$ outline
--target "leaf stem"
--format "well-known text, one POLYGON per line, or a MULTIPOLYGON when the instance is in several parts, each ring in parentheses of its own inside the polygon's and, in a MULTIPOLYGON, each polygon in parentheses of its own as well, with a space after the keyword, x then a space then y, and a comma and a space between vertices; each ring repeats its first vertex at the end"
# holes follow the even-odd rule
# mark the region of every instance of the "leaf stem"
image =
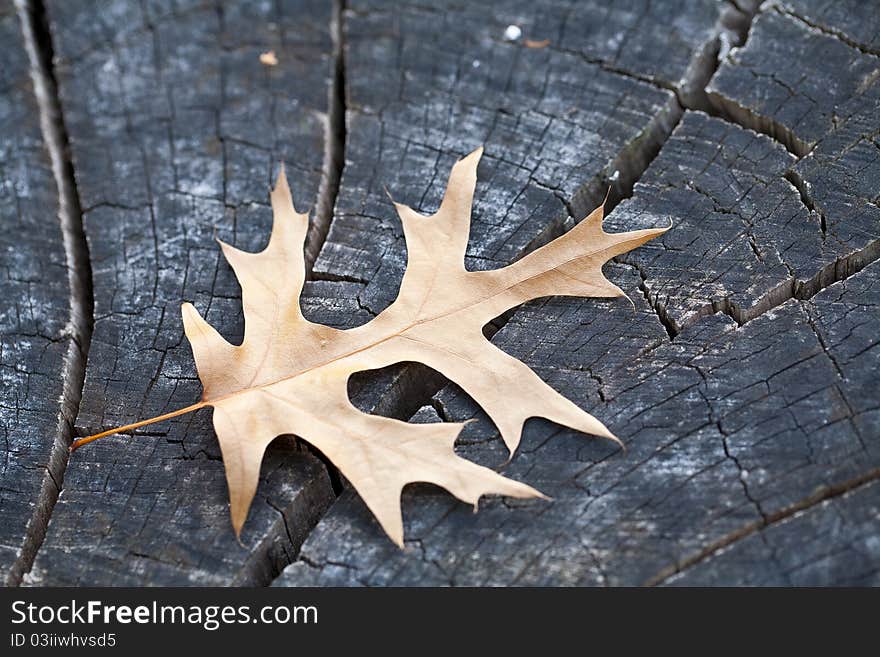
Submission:
POLYGON ((71 453, 77 449, 89 443, 104 437, 132 430, 192 412, 201 409, 209 404, 205 401, 201 401, 191 405, 168 413, 144 420, 103 431, 93 435, 79 438, 73 441, 69 449, 71 453))

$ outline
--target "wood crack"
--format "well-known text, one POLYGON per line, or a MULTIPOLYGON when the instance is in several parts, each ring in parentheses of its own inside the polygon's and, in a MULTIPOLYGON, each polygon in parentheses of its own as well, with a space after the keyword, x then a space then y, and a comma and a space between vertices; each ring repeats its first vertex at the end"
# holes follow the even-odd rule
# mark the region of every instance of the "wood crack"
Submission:
MULTIPOLYGON (((550 189, 565 209, 565 216, 551 222, 549 228, 523 249, 522 257, 572 227, 576 221, 605 200, 606 217, 623 200, 632 196, 636 184, 657 156, 682 118, 688 106, 708 105, 695 99, 703 97, 706 87, 720 65, 719 55, 722 47, 722 33, 730 33, 730 15, 725 15, 716 26, 715 33, 694 56, 680 87, 653 80, 641 79, 624 71, 615 71, 596 62, 601 67, 611 72, 626 76, 671 92, 669 102, 646 126, 640 135, 629 141, 601 171, 577 190, 570 200, 565 200, 558 192, 532 177, 533 182, 544 188, 550 189)), ((425 399, 430 400, 447 383, 443 376, 439 380, 400 391, 396 404, 413 410, 405 416, 410 417, 423 403, 425 399)), ((749 12, 733 11, 737 13, 739 21, 736 29, 743 43, 752 20, 757 11, 749 12)), ((661 323, 671 339, 675 334, 671 321, 659 306, 651 303, 661 323)), ((517 310, 493 320, 485 329, 493 334, 502 328, 517 310)), ((441 403, 428 401, 434 404, 439 416, 445 419, 445 413, 441 403)), ((643 278, 640 287, 650 302, 643 278)), ((401 416, 390 409, 386 409, 386 415, 401 416)), ((315 566, 301 555, 299 559, 310 565, 315 566)))
POLYGON ((53 69, 53 47, 42 0, 16 0, 15 4, 20 20, 38 106, 41 130, 50 159, 59 199, 58 216, 60 223, 67 267, 70 304, 68 331, 70 342, 61 374, 63 389, 57 428, 38 497, 17 559, 6 578, 7 586, 19 586, 25 573, 29 572, 45 537, 49 521, 60 493, 69 457, 68 448, 73 439, 75 421, 81 400, 85 376, 85 366, 91 342, 94 309, 90 260, 72 162, 69 156, 69 142, 53 69))
POLYGON ((328 108, 325 126, 325 151, 315 213, 306 238, 305 255, 307 279, 313 279, 313 266, 323 246, 333 219, 335 206, 345 162, 346 124, 345 55, 344 16, 345 0, 334 0, 331 19, 330 30, 333 43, 333 69, 331 83, 328 90, 328 108))
POLYGON ((820 32, 826 36, 830 36, 840 41, 848 46, 857 50, 864 54, 880 57, 880 50, 859 42, 840 30, 827 26, 818 23, 798 14, 792 10, 779 3, 775 3, 772 7, 777 12, 802 23, 811 29, 820 32))
POLYGON ((677 575, 712 557, 720 551, 748 537, 769 527, 784 521, 801 512, 816 506, 830 499, 846 494, 880 479, 880 468, 875 468, 860 475, 837 484, 822 487, 810 496, 767 515, 734 531, 707 545, 704 549, 663 569, 645 582, 643 586, 656 586, 664 584, 677 575))
POLYGON ((842 257, 836 259, 822 268, 809 279, 802 281, 795 276, 758 299, 750 309, 742 309, 728 299, 715 300, 706 308, 711 308, 711 312, 694 315, 692 321, 685 323, 679 330, 683 330, 696 323, 701 317, 721 312, 728 315, 741 326, 755 319, 792 299, 803 301, 809 300, 823 290, 852 276, 880 258, 880 239, 871 242, 864 248, 842 257))
POLYGON ((820 226, 823 237, 827 235, 827 222, 825 213, 816 202, 812 195, 809 183, 793 168, 789 168, 783 176, 795 189, 798 193, 803 204, 810 212, 817 215, 820 220, 820 226))
MULTIPOLYGON (((333 47, 332 53, 333 63, 332 77, 328 90, 328 108, 325 120, 325 134, 324 155, 316 205, 313 219, 309 227, 304 248, 305 256, 306 280, 334 280, 329 277, 314 276, 314 264, 325 242, 334 217, 334 213, 345 162, 346 126, 346 74, 344 16, 346 0, 333 0, 330 23, 330 31, 333 47)), ((267 554, 269 570, 266 575, 255 579, 262 586, 268 586, 285 567, 296 560, 304 541, 327 510, 321 508, 300 531, 291 531, 285 512, 267 499, 267 504, 280 514, 288 545, 279 563, 279 555, 267 554)), ((342 477, 338 470, 321 451, 306 443, 302 443, 310 453, 320 460, 327 473, 333 495, 338 497, 343 490, 342 477)), ((346 280, 342 277, 335 280, 346 280)))
POLYGON ((700 109, 714 117, 721 119, 770 138, 781 145, 790 153, 799 160, 809 154, 815 145, 799 138, 790 128, 770 117, 761 115, 729 98, 715 91, 707 91, 707 98, 709 103, 708 107, 695 109, 700 109))

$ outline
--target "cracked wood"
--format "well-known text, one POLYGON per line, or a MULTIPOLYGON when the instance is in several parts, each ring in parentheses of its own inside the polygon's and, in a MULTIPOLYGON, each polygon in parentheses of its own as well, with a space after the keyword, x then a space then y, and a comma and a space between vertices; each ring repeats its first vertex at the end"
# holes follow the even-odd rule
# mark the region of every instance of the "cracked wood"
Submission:
MULTIPOLYGON (((298 200, 321 207, 313 280, 306 283, 302 305, 307 318, 343 328, 364 324, 394 298, 406 252, 383 188, 425 213, 436 209, 450 163, 481 142, 487 145, 467 261, 470 269, 490 269, 517 259, 567 229, 612 186, 609 222, 616 229, 672 218, 675 226, 656 248, 605 269, 636 302, 637 313, 609 302, 551 299, 501 317, 488 332, 497 345, 533 366, 554 388, 608 421, 630 447, 624 456, 545 422, 527 424, 522 453, 501 472, 531 482, 557 499, 552 506, 496 500, 477 516, 429 486, 405 491, 406 551, 390 550, 357 498, 345 490, 331 506, 333 472, 286 440, 274 445, 257 492, 265 498, 248 553, 218 537, 228 536, 219 453, 203 416, 162 425, 130 446, 100 449, 69 471, 44 544, 24 537, 49 521, 49 508, 34 509, 32 493, 52 481, 43 466, 77 410, 59 407, 64 365, 70 302, 63 241, 56 229, 57 198, 16 21, 3 3, 5 85, 15 111, 1 121, 7 221, 26 221, 28 241, 3 251, 4 295, 29 300, 4 325, 3 370, 15 384, 3 391, 4 458, 19 482, 2 492, 5 568, 37 558, 27 583, 265 583, 291 559, 276 584, 876 584, 880 554, 871 531, 877 521, 877 300, 880 181, 877 12, 857 0, 790 0, 680 3, 506 2, 496 7, 352 0, 341 13, 320 2, 279 2, 280 16, 240 3, 104 3, 47 1, 64 115, 95 275, 96 327, 76 430, 82 432, 188 403, 199 390, 175 311, 181 299, 196 301, 227 336, 241 332, 238 290, 229 271, 214 262, 213 232, 245 249, 256 247, 268 226, 266 195, 276 161, 286 157, 298 200), (548 47, 530 50, 501 38, 510 23, 548 47), (259 53, 272 48, 280 59, 270 71, 257 64, 259 53), (182 268, 155 269, 176 253, 188 254, 182 268), (192 494, 210 500, 210 511, 194 517, 192 494), (32 311, 40 302, 58 311, 50 316, 32 311), (689 259, 684 247, 700 249, 705 260, 689 259)), ((480 419, 459 440, 460 454, 496 468, 506 458, 498 434, 463 393, 423 367, 403 366, 365 375, 351 384, 359 408, 404 419, 480 419)))
MULTIPOLYGON (((295 194, 315 205, 321 178, 328 96, 333 70, 329 7, 325 3, 289 2, 273 6, 193 4, 174 8, 118 2, 100 10, 87 2, 56 2, 47 6, 57 57, 57 72, 92 259, 95 297, 95 328, 77 426, 81 433, 112 424, 134 413, 146 416, 171 410, 200 394, 191 354, 184 342, 178 307, 182 299, 196 301, 227 336, 242 334, 239 292, 231 272, 219 264, 213 235, 253 249, 268 229, 267 190, 275 164, 283 157, 298 182, 295 194), (279 65, 269 68, 259 62, 259 53, 271 47, 278 53, 279 65)), ((333 495, 321 461, 287 441, 279 441, 267 460, 246 548, 238 544, 228 531, 227 497, 218 449, 205 414, 165 423, 150 435, 132 437, 75 456, 28 584, 121 584, 148 581, 155 584, 264 583, 295 554, 299 542, 333 495)))

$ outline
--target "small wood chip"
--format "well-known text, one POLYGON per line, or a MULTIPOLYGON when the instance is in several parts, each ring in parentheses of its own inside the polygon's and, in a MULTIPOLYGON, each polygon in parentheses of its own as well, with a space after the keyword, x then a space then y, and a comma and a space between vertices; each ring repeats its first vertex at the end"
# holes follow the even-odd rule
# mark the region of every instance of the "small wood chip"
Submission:
POLYGON ((275 66, 278 64, 278 60, 274 50, 270 50, 260 54, 259 59, 261 63, 267 66, 275 66))
POLYGON ((536 40, 529 39, 525 39, 523 43, 527 48, 536 49, 541 49, 546 47, 551 43, 550 39, 536 40))

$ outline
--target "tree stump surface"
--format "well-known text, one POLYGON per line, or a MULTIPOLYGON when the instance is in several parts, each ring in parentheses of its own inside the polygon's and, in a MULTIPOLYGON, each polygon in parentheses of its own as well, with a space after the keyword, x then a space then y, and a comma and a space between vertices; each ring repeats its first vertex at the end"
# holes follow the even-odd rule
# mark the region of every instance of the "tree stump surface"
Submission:
POLYGON ((273 3, 61 0, 0 1, 3 66, 0 71, 0 266, 0 436, 0 562, 8 585, 880 585, 880 88, 880 8, 875 2, 813 0, 634 2, 539 0, 486 3, 284 0, 273 3), (628 449, 535 418, 527 423, 519 452, 510 460, 493 424, 464 392, 424 366, 408 363, 357 376, 350 383, 352 399, 363 410, 418 422, 475 420, 462 431, 456 452, 540 489, 552 502, 485 498, 477 513, 439 488, 415 484, 404 491, 405 549, 392 545, 351 487, 318 452, 291 436, 276 439, 265 459, 258 491, 239 544, 231 529, 222 460, 208 409, 97 442, 68 456, 67 447, 77 437, 188 406, 202 393, 178 310, 188 300, 232 343, 244 334, 239 287, 214 237, 255 252, 266 243, 271 222, 267 191, 283 161, 298 209, 312 208, 303 309, 307 318, 343 328, 364 324, 393 301, 407 260, 403 232, 387 194, 426 214, 437 210, 452 163, 481 144, 486 148, 480 166, 466 266, 475 270, 504 266, 568 230, 608 195, 607 231, 673 225, 665 235, 605 266, 605 272, 633 301, 553 297, 526 304, 487 327, 493 342, 615 431, 628 449), (518 40, 505 35, 510 24, 523 30, 518 40))

